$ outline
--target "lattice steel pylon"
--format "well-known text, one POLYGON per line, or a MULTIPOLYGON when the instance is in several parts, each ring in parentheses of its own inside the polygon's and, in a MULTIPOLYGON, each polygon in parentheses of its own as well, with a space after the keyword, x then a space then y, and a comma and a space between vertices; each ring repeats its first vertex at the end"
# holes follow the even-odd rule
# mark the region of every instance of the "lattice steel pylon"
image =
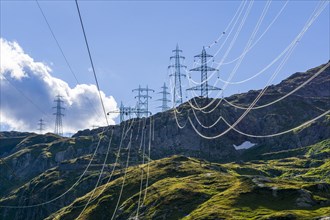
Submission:
POLYGON ((149 99, 153 98, 152 97, 148 95, 150 91, 154 92, 154 90, 147 87, 146 85, 146 88, 142 88, 139 84, 139 88, 135 89, 132 90, 132 92, 138 91, 138 95, 134 97, 138 99, 136 109, 136 114, 138 118, 143 117, 149 117, 147 116, 152 114, 151 113, 148 108, 149 99))
POLYGON ((56 106, 52 108, 56 109, 56 113, 54 113, 52 114, 56 116, 55 123, 55 128, 54 133, 58 135, 63 136, 62 115, 63 116, 65 115, 61 112, 66 108, 64 108, 60 105, 64 102, 61 100, 62 96, 58 95, 57 95, 55 100, 53 101, 56 102, 56 106))
POLYGON ((166 83, 164 83, 164 85, 160 88, 162 88, 162 92, 157 93, 160 94, 162 94, 162 99, 158 99, 155 101, 161 101, 162 103, 162 105, 157 108, 161 108, 163 112, 171 108, 168 105, 168 104, 170 101, 167 97, 170 93, 166 90, 168 90, 168 86, 167 88, 166 83))
POLYGON ((40 134, 42 134, 44 129, 44 125, 46 124, 42 123, 45 121, 41 118, 38 123, 39 128, 38 129, 40 134))
POLYGON ((174 64, 169 65, 168 67, 169 69, 172 68, 174 69, 174 73, 172 73, 168 76, 173 77, 174 77, 174 82, 173 101, 173 105, 180 104, 182 104, 183 100, 182 90, 181 77, 186 77, 186 75, 182 73, 181 74, 181 69, 186 67, 185 65, 181 64, 181 60, 183 60, 186 58, 185 57, 180 55, 181 52, 182 54, 182 50, 180 50, 178 45, 177 43, 176 49, 171 51, 175 53, 173 57, 172 55, 170 58, 170 60, 174 60, 174 64))
POLYGON ((201 65, 198 67, 192 69, 189 71, 196 71, 201 72, 201 84, 197 86, 192 87, 186 90, 196 90, 201 91, 201 96, 204 97, 208 97, 208 95, 210 90, 220 90, 222 89, 212 86, 208 85, 208 77, 207 75, 208 71, 218 71, 217 69, 207 66, 207 58, 212 58, 213 56, 206 53, 204 46, 201 53, 201 54, 194 56, 201 60, 201 65))
POLYGON ((121 105, 120 105, 119 109, 108 112, 107 115, 114 114, 114 113, 118 114, 119 112, 120 116, 120 123, 124 121, 126 119, 131 119, 133 114, 135 113, 136 115, 137 111, 136 108, 129 107, 125 107, 121 101, 121 105))

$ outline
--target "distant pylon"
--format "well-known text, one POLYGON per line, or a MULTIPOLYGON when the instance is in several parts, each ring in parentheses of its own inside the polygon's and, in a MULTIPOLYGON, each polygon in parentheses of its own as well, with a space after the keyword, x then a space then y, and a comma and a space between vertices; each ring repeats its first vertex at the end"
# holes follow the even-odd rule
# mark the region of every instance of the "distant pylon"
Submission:
POLYGON ((181 80, 181 77, 185 77, 186 75, 182 73, 181 74, 181 69, 184 68, 186 68, 186 66, 181 64, 181 60, 183 60, 186 58, 185 57, 180 55, 180 52, 182 52, 182 50, 180 50, 178 45, 177 43, 176 49, 171 51, 175 53, 173 57, 172 55, 169 60, 173 60, 174 58, 174 64, 169 65, 168 68, 174 68, 174 73, 172 73, 171 72, 170 77, 174 77, 174 82, 173 101, 173 105, 180 104, 182 104, 183 100, 181 80))
POLYGON ((155 100, 158 101, 162 101, 162 105, 157 108, 161 108, 163 112, 171 108, 168 105, 168 104, 170 101, 167 97, 170 93, 166 90, 168 90, 168 86, 167 88, 166 83, 164 83, 164 85, 160 88, 162 88, 162 92, 157 93, 160 94, 162 94, 162 99, 155 100))
POLYGON ((91 125, 92 129, 95 129, 101 127, 97 125, 92 125, 92 127, 91 125))
POLYGON ((38 123, 39 128, 38 129, 40 134, 42 134, 44 129, 44 125, 46 124, 42 123, 45 121, 41 118, 38 123))
POLYGON ((201 53, 201 54, 194 56, 197 57, 201 60, 201 65, 198 67, 192 69, 189 71, 197 71, 201 72, 201 85, 196 86, 188 89, 186 90, 197 90, 201 91, 201 96, 204 97, 208 97, 208 94, 210 90, 220 90, 222 89, 212 86, 208 85, 208 79, 207 72, 210 71, 218 71, 217 69, 207 66, 207 58, 210 58, 214 56, 207 54, 204 47, 201 53))
POLYGON ((56 109, 56 113, 52 114, 56 116, 55 125, 55 129, 54 133, 58 135, 63 136, 63 131, 62 120, 62 116, 64 116, 63 112, 61 111, 65 109, 60 105, 64 102, 61 100, 62 96, 58 95, 57 95, 55 100, 53 101, 56 102, 56 106, 52 108, 56 109))
POLYGON ((134 113, 137 114, 137 112, 136 108, 129 107, 125 107, 121 101, 121 103, 119 109, 113 110, 107 113, 107 115, 114 114, 118 114, 119 112, 120 116, 120 123, 126 120, 127 119, 131 119, 131 118, 134 113))
POLYGON ((149 117, 147 116, 152 114, 151 113, 148 108, 148 100, 152 98, 149 94, 150 91, 154 92, 154 90, 153 89, 149 89, 147 85, 146 88, 142 88, 139 84, 139 88, 131 90, 133 91, 131 92, 137 91, 138 93, 138 95, 134 97, 138 99, 138 100, 136 108, 136 114, 138 118, 143 117, 149 117))

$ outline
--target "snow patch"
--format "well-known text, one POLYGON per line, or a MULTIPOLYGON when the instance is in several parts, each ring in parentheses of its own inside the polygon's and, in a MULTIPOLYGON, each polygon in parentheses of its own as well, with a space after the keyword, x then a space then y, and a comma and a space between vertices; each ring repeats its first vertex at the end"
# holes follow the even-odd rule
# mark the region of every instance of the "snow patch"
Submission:
POLYGON ((242 145, 236 146, 234 143, 233 147, 234 146, 236 150, 247 149, 248 149, 256 145, 255 143, 251 143, 250 141, 246 141, 241 144, 242 145))

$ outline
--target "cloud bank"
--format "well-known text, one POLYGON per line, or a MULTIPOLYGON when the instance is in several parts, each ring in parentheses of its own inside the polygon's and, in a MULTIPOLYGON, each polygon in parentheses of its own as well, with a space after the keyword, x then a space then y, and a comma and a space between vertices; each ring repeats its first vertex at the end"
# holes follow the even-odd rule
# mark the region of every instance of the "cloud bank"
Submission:
MULTIPOLYGON (((55 116, 52 114, 57 110, 52 108, 57 104, 54 101, 56 95, 61 95, 64 101, 63 106, 65 108, 63 120, 63 131, 69 133, 73 133, 81 129, 89 128, 93 125, 101 126, 105 126, 106 123, 99 97, 98 91, 95 85, 79 84, 72 88, 63 80, 56 78, 51 75, 52 71, 50 67, 44 63, 35 61, 32 57, 24 52, 17 42, 10 42, 0 37, 0 55, 1 59, 0 66, 1 88, 1 102, 0 117, 1 127, 7 130, 30 131, 35 132, 38 127, 37 123, 40 118, 44 118, 46 125, 46 131, 53 132, 55 125, 55 116)), ((111 96, 106 96, 101 90, 101 94, 105 107, 106 111, 114 110, 117 106, 115 99, 111 96)), ((114 118, 118 116, 113 114, 108 123, 114 124, 114 118)))

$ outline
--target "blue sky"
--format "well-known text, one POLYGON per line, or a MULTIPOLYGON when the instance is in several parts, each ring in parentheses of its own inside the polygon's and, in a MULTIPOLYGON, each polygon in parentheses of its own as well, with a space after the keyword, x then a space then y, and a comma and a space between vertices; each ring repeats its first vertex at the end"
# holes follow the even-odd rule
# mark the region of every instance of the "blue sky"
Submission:
MULTIPOLYGON (((193 67, 193 56, 199 53, 203 46, 207 46, 220 36, 230 21, 242 1, 80 1, 79 3, 97 74, 99 78, 101 90, 108 96, 113 96, 117 103, 121 101, 130 105, 135 105, 134 95, 131 91, 139 85, 148 85, 158 92, 164 81, 168 82, 167 71, 170 56, 177 43, 183 51, 188 69, 193 67)), ((1 37, 9 41, 15 41, 36 61, 45 62, 52 70, 52 76, 66 81, 70 87, 74 87, 76 83, 52 37, 35 1, 1 1, 1 37)), ((234 81, 246 79, 265 67, 279 54, 284 50, 300 31, 318 3, 317 1, 290 1, 285 8, 280 16, 261 40, 247 55, 239 67, 233 79, 234 81)), ((40 1, 41 6, 72 68, 76 74, 80 83, 87 84, 94 84, 93 76, 90 70, 90 65, 74 1, 40 1)), ((304 71, 328 61, 330 57, 329 34, 329 4, 302 38, 292 55, 274 82, 277 83, 293 73, 299 71, 304 71)), ((236 41, 225 62, 233 59, 241 54, 267 2, 263 1, 255 1, 250 13, 236 41)), ((277 66, 274 65, 262 75, 246 83, 227 87, 224 93, 227 96, 234 93, 263 88, 277 66)), ((272 1, 268 11, 257 33, 256 38, 263 32, 285 3, 285 1, 272 1)), ((220 67, 220 77, 226 80, 236 63, 220 67)), ((221 42, 206 51, 210 54, 215 54, 221 42)), ((151 101, 151 108, 154 113, 160 104, 151 101)), ((224 53, 221 51, 214 61, 220 62, 224 53)), ((198 73, 192 73, 192 79, 199 81, 200 77, 198 73)), ((155 92, 153 100, 160 98, 155 92)), ((218 86, 223 87, 220 82, 218 86)))

